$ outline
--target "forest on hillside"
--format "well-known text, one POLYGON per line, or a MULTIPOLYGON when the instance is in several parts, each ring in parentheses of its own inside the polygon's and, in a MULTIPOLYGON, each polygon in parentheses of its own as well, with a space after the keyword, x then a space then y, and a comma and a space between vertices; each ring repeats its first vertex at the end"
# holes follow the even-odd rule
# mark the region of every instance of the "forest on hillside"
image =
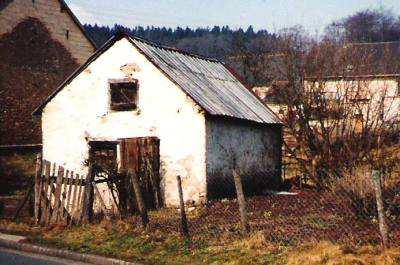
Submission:
MULTIPOLYGON (((287 34, 297 35, 299 38, 316 39, 311 36, 300 26, 284 29, 276 33, 272 33, 267 30, 254 30, 251 26, 246 29, 232 29, 228 26, 208 28, 199 28, 195 29, 178 27, 174 29, 163 27, 147 27, 139 26, 132 28, 128 28, 121 25, 107 26, 85 24, 85 28, 99 47, 103 44, 114 34, 122 31, 158 43, 201 55, 225 61, 240 73, 251 86, 264 85, 270 81, 268 75, 265 75, 265 70, 255 66, 262 55, 279 52, 281 48, 281 36, 287 34)), ((335 21, 326 27, 324 34, 314 41, 322 41, 327 40, 337 43, 354 43, 400 41, 400 17, 396 15, 390 10, 381 9, 373 10, 367 9, 335 21)))
POLYGON ((194 29, 177 27, 176 29, 161 27, 146 27, 138 26, 134 28, 129 28, 119 25, 113 27, 94 25, 85 25, 85 28, 97 44, 101 45, 107 41, 111 36, 118 32, 124 32, 164 45, 171 46, 208 57, 220 59, 224 59, 231 55, 237 54, 240 49, 243 45, 251 49, 260 48, 264 48, 265 53, 270 51, 272 47, 261 42, 268 40, 272 43, 277 40, 277 35, 264 30, 256 31, 250 26, 247 30, 240 29, 234 30, 226 26, 221 27, 215 26, 212 28, 200 28, 194 29))

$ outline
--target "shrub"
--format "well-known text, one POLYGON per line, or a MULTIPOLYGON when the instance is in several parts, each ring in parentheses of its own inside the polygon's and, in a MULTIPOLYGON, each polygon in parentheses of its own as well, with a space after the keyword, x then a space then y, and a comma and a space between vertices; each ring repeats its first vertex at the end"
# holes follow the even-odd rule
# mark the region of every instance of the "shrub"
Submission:
MULTIPOLYGON (((358 169, 351 173, 347 172, 340 178, 333 182, 333 191, 339 195, 343 196, 349 203, 351 208, 354 212, 356 214, 363 218, 368 217, 376 216, 376 207, 375 192, 372 180, 371 172, 366 169, 358 169)), ((386 174, 382 174, 382 192, 388 217, 394 217, 398 218, 400 214, 398 203, 397 201, 400 195, 400 179, 397 171, 386 172, 386 174)))
POLYGON ((0 156, 0 195, 12 195, 18 192, 24 190, 28 186, 32 176, 34 176, 35 172, 35 154, 26 154, 22 155, 18 154, 11 154, 9 155, 4 155, 0 156))

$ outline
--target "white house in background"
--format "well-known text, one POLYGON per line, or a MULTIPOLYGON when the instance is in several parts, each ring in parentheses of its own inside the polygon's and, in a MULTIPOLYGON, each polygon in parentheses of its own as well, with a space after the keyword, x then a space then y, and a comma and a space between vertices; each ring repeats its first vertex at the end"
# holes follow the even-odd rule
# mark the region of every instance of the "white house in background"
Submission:
POLYGON ((57 89, 33 114, 41 115, 43 135, 43 158, 77 172, 85 173, 87 169, 84 162, 88 158, 93 146, 102 147, 116 146, 116 159, 120 165, 127 154, 121 151, 120 143, 126 139, 157 139, 159 144, 158 151, 160 184, 163 201, 166 205, 173 205, 178 203, 176 176, 181 175, 185 200, 199 202, 225 195, 232 191, 232 182, 228 181, 234 167, 241 169, 246 188, 250 189, 250 185, 257 190, 264 188, 273 188, 281 179, 282 126, 279 120, 250 90, 245 87, 223 63, 154 44, 144 40, 123 34, 119 34, 111 39, 57 89))

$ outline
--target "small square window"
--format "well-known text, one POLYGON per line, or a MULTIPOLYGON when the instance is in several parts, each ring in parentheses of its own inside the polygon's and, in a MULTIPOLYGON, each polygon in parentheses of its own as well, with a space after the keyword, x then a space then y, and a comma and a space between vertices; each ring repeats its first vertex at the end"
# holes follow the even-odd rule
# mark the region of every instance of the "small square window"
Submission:
POLYGON ((110 85, 111 105, 111 110, 120 111, 129 111, 137 109, 137 104, 138 82, 135 80, 130 79, 122 80, 109 80, 110 85))

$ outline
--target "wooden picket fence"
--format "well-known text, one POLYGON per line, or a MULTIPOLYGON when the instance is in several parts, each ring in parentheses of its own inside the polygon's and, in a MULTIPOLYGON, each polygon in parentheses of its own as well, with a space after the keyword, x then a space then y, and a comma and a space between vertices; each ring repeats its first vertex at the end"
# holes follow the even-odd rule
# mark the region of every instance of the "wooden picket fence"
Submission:
POLYGON ((89 210, 87 206, 89 190, 93 188, 90 180, 92 177, 90 173, 87 176, 73 173, 74 171, 69 170, 48 161, 38 158, 35 180, 35 219, 38 224, 45 225, 63 222, 68 224, 79 223, 86 218, 85 216, 89 210))

